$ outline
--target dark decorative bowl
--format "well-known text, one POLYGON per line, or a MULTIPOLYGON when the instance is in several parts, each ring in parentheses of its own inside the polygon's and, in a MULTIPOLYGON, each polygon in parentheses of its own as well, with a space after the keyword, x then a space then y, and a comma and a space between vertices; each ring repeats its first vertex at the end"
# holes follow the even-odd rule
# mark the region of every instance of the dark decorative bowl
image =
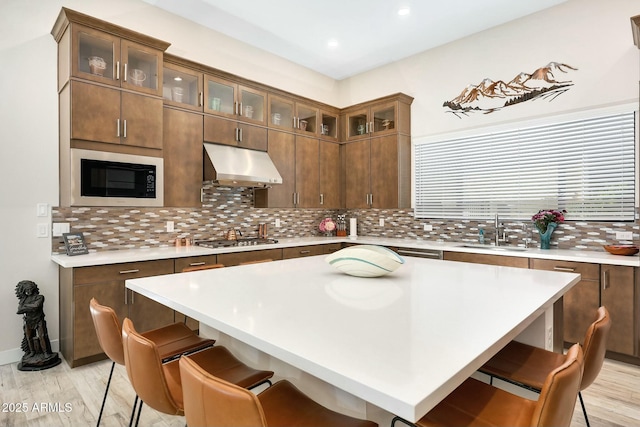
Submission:
POLYGON ((637 246, 633 245, 603 245, 605 250, 610 253, 616 255, 621 255, 628 256, 637 254, 640 250, 637 246))

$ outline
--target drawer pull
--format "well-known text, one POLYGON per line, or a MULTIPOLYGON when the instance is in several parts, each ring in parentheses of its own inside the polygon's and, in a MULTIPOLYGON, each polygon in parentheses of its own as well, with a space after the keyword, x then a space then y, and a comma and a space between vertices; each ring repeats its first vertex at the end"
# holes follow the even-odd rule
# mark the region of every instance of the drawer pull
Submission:
POLYGON ((194 263, 190 263, 189 266, 201 266, 206 264, 206 262, 192 262, 194 263))
POLYGON ((312 251, 308 250, 302 250, 298 253, 303 254, 308 254, 312 251))
POLYGON ((575 268, 568 267, 564 267, 556 266, 555 265, 554 270, 558 271, 571 272, 575 272, 575 268))
POLYGON ((128 270, 120 271, 119 274, 125 274, 136 273, 140 271, 139 269, 131 269, 133 270, 128 270))

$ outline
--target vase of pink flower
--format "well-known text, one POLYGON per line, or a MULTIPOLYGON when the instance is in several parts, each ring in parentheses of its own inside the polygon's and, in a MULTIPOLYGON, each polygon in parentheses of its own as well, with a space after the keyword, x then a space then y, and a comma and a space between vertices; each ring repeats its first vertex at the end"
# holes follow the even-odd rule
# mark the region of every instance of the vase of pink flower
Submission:
POLYGON ((532 220, 540 235, 540 249, 550 249, 550 245, 551 235, 558 225, 560 223, 564 222, 566 210, 540 210, 538 213, 532 216, 532 220))
POLYGON ((336 224, 331 217, 327 217, 320 222, 319 227, 320 232, 321 232, 327 236, 333 236, 333 233, 336 228, 336 224))

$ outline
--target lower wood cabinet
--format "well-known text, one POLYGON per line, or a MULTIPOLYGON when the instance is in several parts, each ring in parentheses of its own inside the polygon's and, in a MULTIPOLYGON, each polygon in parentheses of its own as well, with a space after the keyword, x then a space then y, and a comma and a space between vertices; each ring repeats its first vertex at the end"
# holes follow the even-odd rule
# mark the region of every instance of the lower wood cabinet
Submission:
POLYGON ((125 280, 135 278, 174 273, 174 260, 158 260, 66 269, 60 267, 60 349, 65 359, 73 367, 105 358, 97 338, 89 309, 89 301, 94 297, 102 304, 113 308, 122 322, 125 316, 131 318, 137 330, 144 331, 173 323, 175 314, 172 309, 126 289, 125 280))
POLYGON ((640 355, 639 350, 636 346, 639 338, 637 311, 640 307, 638 287, 635 277, 635 267, 624 266, 602 265, 601 270, 600 299, 602 305, 606 306, 610 313, 612 324, 607 344, 607 350, 627 355, 640 355))
POLYGON ((491 265, 506 266, 524 268, 529 268, 529 259, 522 257, 500 256, 501 255, 482 254, 459 252, 453 252, 445 251, 443 254, 443 260, 465 262, 491 265))

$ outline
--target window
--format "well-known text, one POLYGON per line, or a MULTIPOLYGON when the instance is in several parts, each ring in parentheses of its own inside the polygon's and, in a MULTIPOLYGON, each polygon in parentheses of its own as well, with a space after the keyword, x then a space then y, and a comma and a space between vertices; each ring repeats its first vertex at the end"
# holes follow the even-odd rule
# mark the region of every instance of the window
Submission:
POLYGON ((503 131, 467 137, 429 142, 415 140, 415 217, 420 218, 455 218, 490 219, 498 212, 502 217, 513 219, 528 219, 540 209, 566 209, 571 220, 618 221, 634 221, 635 177, 635 120, 633 111, 605 116, 503 131))

